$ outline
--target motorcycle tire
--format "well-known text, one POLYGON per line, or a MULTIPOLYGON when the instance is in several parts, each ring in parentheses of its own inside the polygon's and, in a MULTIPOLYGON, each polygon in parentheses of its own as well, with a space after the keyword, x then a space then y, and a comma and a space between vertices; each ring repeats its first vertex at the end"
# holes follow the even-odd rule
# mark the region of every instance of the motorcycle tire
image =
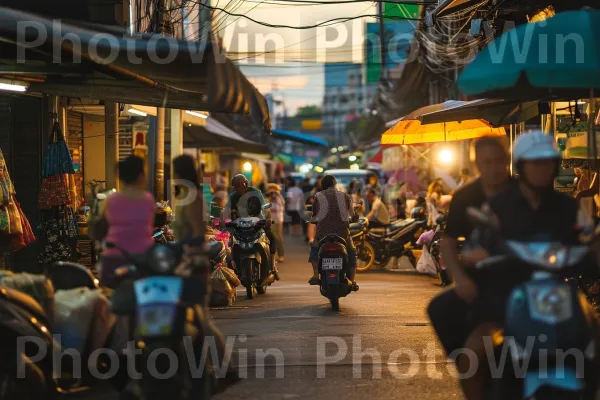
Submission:
POLYGON ((248 286, 246 286, 246 291, 247 297, 250 301, 251 300, 254 298, 254 288, 252 284, 248 284, 248 286))
POLYGON ((385 267, 389 262, 391 258, 390 256, 386 255, 384 256, 383 256, 378 259, 376 258, 374 262, 374 265, 380 267, 385 267))
POLYGON ((267 290, 267 286, 264 286, 260 287, 260 286, 256 288, 257 293, 260 295, 261 295, 265 294, 267 290))
POLYGON ((357 246, 357 260, 366 260, 366 265, 361 267, 357 265, 356 272, 364 272, 370 269, 375 263, 375 250, 372 245, 368 242, 364 242, 364 244, 357 246))
POLYGON ((334 298, 336 299, 330 299, 331 307, 332 307, 332 311, 336 312, 340 310, 339 305, 339 298, 334 298))

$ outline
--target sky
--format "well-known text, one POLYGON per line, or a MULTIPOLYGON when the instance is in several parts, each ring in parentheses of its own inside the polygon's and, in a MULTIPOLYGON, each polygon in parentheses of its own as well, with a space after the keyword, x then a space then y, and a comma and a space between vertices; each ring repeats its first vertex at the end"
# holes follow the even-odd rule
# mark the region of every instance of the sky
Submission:
MULTIPOLYGON (((328 28, 294 29, 269 27, 249 21, 243 17, 229 16, 219 10, 213 16, 214 26, 221 36, 229 58, 237 62, 241 70, 262 93, 275 91, 284 99, 288 114, 294 115, 298 107, 322 103, 324 87, 323 61, 332 62, 363 62, 364 23, 376 21, 372 18, 363 18, 336 24, 328 28)), ((212 6, 223 8, 238 14, 244 14, 258 21, 281 25, 300 26, 316 25, 320 22, 336 18, 376 14, 376 6, 371 2, 358 1, 352 4, 334 4, 314 5, 298 4, 282 5, 272 4, 278 0, 242 0, 212 0, 212 6)))

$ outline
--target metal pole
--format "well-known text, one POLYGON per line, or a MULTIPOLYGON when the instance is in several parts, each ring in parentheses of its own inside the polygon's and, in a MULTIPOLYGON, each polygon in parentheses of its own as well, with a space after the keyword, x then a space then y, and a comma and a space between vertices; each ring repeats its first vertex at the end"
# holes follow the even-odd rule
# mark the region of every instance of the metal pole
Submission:
MULTIPOLYGON (((170 186, 170 191, 171 199, 175 200, 174 199, 174 175, 173 160, 182 154, 183 154, 183 111, 179 109, 170 109, 171 113, 170 117, 171 127, 170 131, 171 135, 170 149, 171 163, 170 173, 171 177, 172 184, 170 186)), ((171 204, 175 206, 174 201, 171 201, 171 204)))
POLYGON ((154 187, 155 195, 157 200, 162 200, 165 198, 164 187, 164 157, 165 153, 164 149, 165 135, 165 108, 157 108, 156 126, 155 149, 156 154, 155 165, 155 183, 154 187))
POLYGON ((378 6, 380 42, 380 53, 381 73, 381 77, 380 75, 381 80, 387 80, 386 58, 387 54, 386 50, 385 35, 384 5, 385 4, 383 1, 379 1, 378 6))
POLYGON ((119 108, 118 103, 110 102, 105 102, 105 166, 106 185, 107 189, 114 188, 118 188, 118 181, 115 167, 119 159, 119 142, 118 138, 119 126, 119 108))

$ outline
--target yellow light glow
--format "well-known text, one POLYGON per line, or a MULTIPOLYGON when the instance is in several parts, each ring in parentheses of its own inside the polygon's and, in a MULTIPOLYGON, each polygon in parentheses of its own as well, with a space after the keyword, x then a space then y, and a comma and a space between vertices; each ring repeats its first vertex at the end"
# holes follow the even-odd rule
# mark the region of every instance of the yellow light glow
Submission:
POLYGON ((247 162, 243 164, 243 170, 246 172, 251 172, 252 170, 252 164, 249 162, 247 162))
POLYGON ((350 169, 355 170, 359 170, 360 168, 361 167, 357 164, 355 163, 351 165, 350 164, 350 169))
POLYGON ((449 149, 444 149, 440 151, 438 158, 440 162, 441 163, 447 165, 451 164, 454 160, 454 153, 449 149))
POLYGON ((323 168, 319 166, 315 166, 314 169, 314 171, 318 172, 316 173, 320 173, 324 172, 324 169, 323 168))
POLYGON ((353 155, 349 157, 349 161, 352 162, 356 161, 357 159, 357 157, 353 155))
POLYGON ((549 6, 535 14, 531 17, 528 17, 528 22, 533 23, 542 21, 552 17, 556 14, 554 8, 551 6, 549 6))

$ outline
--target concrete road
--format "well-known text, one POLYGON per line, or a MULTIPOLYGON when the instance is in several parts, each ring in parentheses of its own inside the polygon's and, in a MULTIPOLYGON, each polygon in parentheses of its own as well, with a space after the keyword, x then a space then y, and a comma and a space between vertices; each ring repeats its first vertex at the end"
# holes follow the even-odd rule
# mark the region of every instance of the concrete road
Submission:
MULTIPOLYGON (((287 262, 280 264, 281 281, 273 284, 264 295, 258 295, 252 300, 247 300, 243 287, 238 293, 238 301, 234 307, 212 310, 217 325, 227 337, 235 355, 241 362, 241 373, 247 378, 216 398, 220 400, 247 399, 315 399, 319 400, 340 399, 462 399, 456 380, 452 376, 454 370, 443 355, 426 317, 425 308, 430 298, 441 291, 434 279, 417 275, 412 271, 395 272, 374 271, 359 275, 360 291, 340 300, 341 312, 332 312, 328 301, 319 294, 318 288, 309 286, 307 281, 311 274, 306 246, 299 239, 286 237, 287 262)), ((114 393, 94 391, 98 394, 87 394, 85 398, 117 398, 114 393)))

